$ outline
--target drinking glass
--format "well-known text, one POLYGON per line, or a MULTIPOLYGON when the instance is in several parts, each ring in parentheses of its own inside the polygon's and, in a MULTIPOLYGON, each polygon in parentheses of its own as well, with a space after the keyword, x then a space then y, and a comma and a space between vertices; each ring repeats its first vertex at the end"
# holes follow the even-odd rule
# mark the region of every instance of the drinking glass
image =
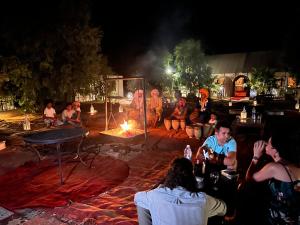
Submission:
POLYGON ((215 190, 218 190, 218 187, 216 185, 219 179, 220 175, 218 171, 214 171, 210 173, 210 179, 213 186, 214 191, 215 190))

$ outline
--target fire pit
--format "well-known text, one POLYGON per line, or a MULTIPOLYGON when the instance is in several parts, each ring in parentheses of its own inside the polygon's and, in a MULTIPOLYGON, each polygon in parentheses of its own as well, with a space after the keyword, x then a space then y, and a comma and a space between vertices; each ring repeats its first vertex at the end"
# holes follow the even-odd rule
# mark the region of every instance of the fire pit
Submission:
POLYGON ((124 121, 124 123, 122 124, 120 124, 120 128, 117 128, 104 131, 100 132, 102 134, 126 139, 133 138, 140 135, 145 134, 144 130, 139 129, 135 128, 135 124, 134 122, 130 122, 124 121))

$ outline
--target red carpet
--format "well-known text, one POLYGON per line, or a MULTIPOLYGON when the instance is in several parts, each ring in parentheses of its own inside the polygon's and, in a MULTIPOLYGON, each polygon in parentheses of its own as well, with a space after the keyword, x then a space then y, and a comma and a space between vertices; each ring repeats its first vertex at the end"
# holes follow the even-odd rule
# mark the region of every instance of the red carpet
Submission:
POLYGON ((91 168, 86 167, 78 162, 63 162, 64 185, 60 185, 60 181, 58 173, 58 167, 56 163, 49 160, 45 160, 39 163, 28 163, 21 167, 4 175, 0 176, 0 205, 10 209, 40 207, 49 207, 64 206, 70 201, 81 201, 97 195, 108 190, 124 181, 128 176, 129 172, 129 168, 125 162, 106 156, 97 156, 93 163, 93 167, 91 168))

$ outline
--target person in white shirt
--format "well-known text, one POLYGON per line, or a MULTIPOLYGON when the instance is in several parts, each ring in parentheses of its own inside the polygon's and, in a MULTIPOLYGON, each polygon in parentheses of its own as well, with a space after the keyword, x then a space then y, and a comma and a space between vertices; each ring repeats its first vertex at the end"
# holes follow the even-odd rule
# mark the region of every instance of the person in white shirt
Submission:
POLYGON ((80 126, 81 124, 80 118, 79 120, 77 117, 77 115, 75 111, 72 106, 72 103, 67 103, 65 110, 62 113, 62 117, 63 123, 67 125, 68 124, 70 124, 74 126, 80 126))
POLYGON ((199 191, 196 179, 193 173, 193 166, 191 161, 185 158, 178 158, 174 160, 163 184, 152 190, 139 192, 135 194, 134 201, 137 206, 139 224, 147 225, 151 224, 156 225, 182 225, 186 224, 193 225, 206 225, 209 217, 216 216, 224 216, 227 209, 226 205, 223 201, 199 191))
POLYGON ((43 118, 44 122, 46 123, 47 127, 54 126, 58 125, 58 123, 55 109, 52 106, 52 102, 48 102, 46 108, 44 109, 43 118))

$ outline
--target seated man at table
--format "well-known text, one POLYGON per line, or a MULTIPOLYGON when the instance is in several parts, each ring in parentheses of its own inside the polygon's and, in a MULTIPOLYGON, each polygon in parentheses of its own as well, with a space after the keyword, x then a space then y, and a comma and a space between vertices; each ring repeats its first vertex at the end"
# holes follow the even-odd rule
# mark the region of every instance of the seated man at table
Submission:
POLYGON ((216 215, 221 216, 225 215, 227 207, 224 202, 199 191, 196 179, 193 173, 193 166, 191 161, 185 158, 178 158, 173 161, 163 184, 153 190, 140 192, 136 193, 134 200, 137 207, 139 224, 147 225, 151 224, 180 225, 187 224, 196 225, 206 225, 209 217, 216 216, 216 215))
POLYGON ((68 124, 75 126, 80 126, 81 124, 80 118, 79 120, 75 111, 72 107, 72 103, 67 103, 65 110, 62 113, 62 117, 63 123, 67 125, 68 124))
POLYGON ((215 156, 218 156, 218 159, 224 159, 221 163, 219 160, 217 162, 216 157, 212 157, 209 159, 211 163, 220 163, 225 166, 229 169, 236 169, 237 165, 236 156, 236 152, 237 146, 236 142, 230 135, 230 124, 226 121, 221 121, 216 124, 215 129, 215 135, 213 135, 207 138, 203 144, 198 150, 196 157, 198 159, 203 160, 203 149, 208 148, 212 150, 215 156))

